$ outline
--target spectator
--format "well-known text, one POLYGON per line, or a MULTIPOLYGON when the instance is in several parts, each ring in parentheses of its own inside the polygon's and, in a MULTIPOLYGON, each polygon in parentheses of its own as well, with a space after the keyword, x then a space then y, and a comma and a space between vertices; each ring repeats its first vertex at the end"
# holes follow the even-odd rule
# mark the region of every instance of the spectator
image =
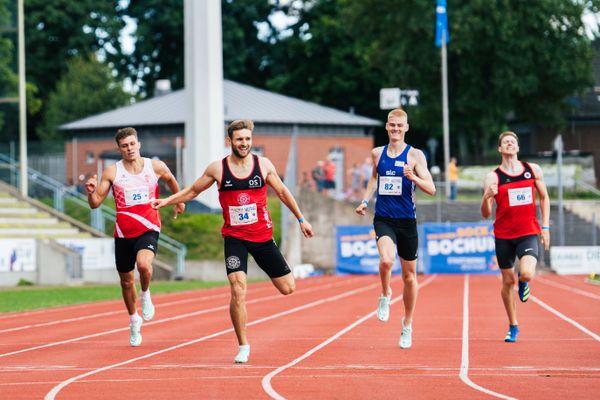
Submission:
POLYGON ((336 187, 335 178, 336 166, 334 162, 333 162, 330 157, 323 163, 323 177, 324 181, 323 188, 326 194, 333 197, 336 187))
POLYGON ((450 160, 448 167, 448 179, 450 183, 450 189, 449 200, 455 201, 457 196, 457 187, 458 175, 457 160, 454 156, 450 160))
POLYGON ((313 181, 314 179, 315 185, 315 186, 318 192, 322 192, 324 184, 324 173, 323 168, 324 162, 321 160, 319 160, 314 168, 311 173, 313 181))

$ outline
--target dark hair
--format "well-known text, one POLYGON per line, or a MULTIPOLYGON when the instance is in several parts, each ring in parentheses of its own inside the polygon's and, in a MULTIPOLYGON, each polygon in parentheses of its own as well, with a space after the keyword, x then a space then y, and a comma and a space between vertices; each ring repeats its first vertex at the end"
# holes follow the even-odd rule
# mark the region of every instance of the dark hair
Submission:
POLYGON ((254 128, 254 124, 252 120, 247 119, 243 119, 241 120, 235 120, 231 122, 228 126, 227 131, 229 138, 232 139, 233 137, 233 132, 239 130, 244 129, 248 129, 252 132, 254 128))
POLYGON ((118 145, 120 141, 121 140, 129 136, 135 136, 137 140, 138 137, 137 132, 133 127, 127 127, 118 130, 115 136, 116 141, 118 145))

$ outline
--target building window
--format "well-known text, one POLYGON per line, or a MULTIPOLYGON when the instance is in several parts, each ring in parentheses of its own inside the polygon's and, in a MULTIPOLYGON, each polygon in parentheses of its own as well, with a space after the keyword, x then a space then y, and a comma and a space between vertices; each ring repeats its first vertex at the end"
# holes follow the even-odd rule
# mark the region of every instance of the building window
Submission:
POLYGON ((86 164, 93 164, 95 163, 95 159, 93 151, 87 151, 86 154, 86 164))

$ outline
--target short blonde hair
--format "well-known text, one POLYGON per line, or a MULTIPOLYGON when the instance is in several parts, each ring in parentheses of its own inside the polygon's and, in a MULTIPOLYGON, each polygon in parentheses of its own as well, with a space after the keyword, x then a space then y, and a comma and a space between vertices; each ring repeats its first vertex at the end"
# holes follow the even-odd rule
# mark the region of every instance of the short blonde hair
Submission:
POLYGON ((397 108, 392 110, 388 113, 387 119, 389 120, 391 117, 408 118, 408 116, 406 112, 402 109, 401 108, 397 108))
POLYGON ((519 141, 518 137, 514 132, 510 131, 504 131, 506 132, 502 132, 499 136, 498 142, 498 146, 501 146, 502 139, 507 136, 511 136, 514 137, 518 145, 519 141))

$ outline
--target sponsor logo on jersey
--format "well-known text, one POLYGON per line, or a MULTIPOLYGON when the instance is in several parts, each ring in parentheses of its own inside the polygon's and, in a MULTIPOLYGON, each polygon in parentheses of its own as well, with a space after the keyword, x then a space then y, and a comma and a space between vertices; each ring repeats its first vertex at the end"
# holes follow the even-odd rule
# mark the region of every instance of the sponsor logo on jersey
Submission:
POLYGON ((387 176, 391 175, 394 176, 396 175, 396 171, 394 170, 387 170, 386 172, 385 170, 385 175, 387 176))
POLYGON ((250 198, 249 194, 245 193, 240 193, 237 198, 238 202, 238 204, 243 205, 245 205, 249 203, 250 202, 250 198))
POLYGON ((531 173, 529 172, 525 172, 524 176, 526 179, 530 179, 531 177, 531 173))
POLYGON ((262 186, 262 179, 260 176, 256 175, 254 177, 248 180, 248 184, 250 188, 254 188, 262 186))

